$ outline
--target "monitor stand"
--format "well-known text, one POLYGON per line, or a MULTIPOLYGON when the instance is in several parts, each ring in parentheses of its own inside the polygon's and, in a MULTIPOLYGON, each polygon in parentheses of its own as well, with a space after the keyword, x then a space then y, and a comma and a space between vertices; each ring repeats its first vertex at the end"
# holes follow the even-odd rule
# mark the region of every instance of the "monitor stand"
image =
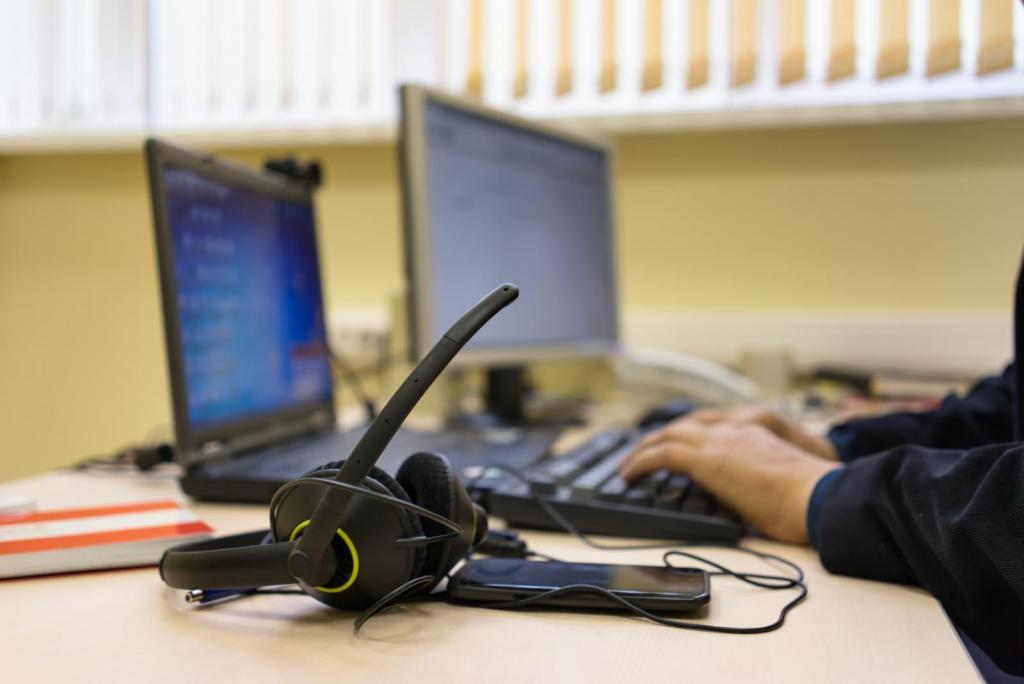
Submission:
MULTIPOLYGON (((578 408, 570 412, 562 410, 538 416, 528 410, 530 387, 524 366, 487 367, 483 410, 479 412, 457 411, 447 416, 442 434, 454 443, 447 446, 446 454, 456 454, 454 461, 482 465, 497 464, 522 468, 549 454, 563 431, 569 426, 581 423, 578 408), (464 454, 483 454, 467 459, 464 454)), ((479 472, 473 475, 463 471, 469 477, 478 477, 479 472)))
POLYGON ((529 390, 525 366, 501 366, 486 368, 485 412, 495 417, 507 425, 523 425, 526 421, 526 401, 529 390))
POLYGON ((528 409, 531 388, 525 367, 521 365, 493 366, 486 369, 486 383, 484 391, 484 407, 482 413, 471 413, 461 412, 448 418, 449 427, 476 430, 562 428, 583 423, 579 403, 565 403, 539 413, 528 409))

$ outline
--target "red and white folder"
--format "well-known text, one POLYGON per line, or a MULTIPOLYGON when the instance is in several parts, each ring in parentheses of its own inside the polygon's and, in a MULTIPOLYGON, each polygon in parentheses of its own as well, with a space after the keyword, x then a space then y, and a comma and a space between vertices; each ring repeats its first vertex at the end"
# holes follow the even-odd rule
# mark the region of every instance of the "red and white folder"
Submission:
POLYGON ((54 510, 0 516, 0 579, 110 568, 136 567, 156 564, 164 550, 172 546, 209 537, 212 529, 175 501, 154 501, 140 503, 98 507, 54 510))

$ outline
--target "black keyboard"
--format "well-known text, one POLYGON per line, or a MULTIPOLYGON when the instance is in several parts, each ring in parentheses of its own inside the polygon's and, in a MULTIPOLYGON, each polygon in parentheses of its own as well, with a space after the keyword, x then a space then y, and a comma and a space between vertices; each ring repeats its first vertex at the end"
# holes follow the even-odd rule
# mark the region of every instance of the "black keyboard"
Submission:
POLYGON ((474 496, 495 516, 504 519, 510 526, 565 531, 537 499, 545 500, 579 530, 589 534, 660 539, 734 543, 744 535, 744 528, 738 517, 701 489, 686 476, 660 470, 629 484, 618 475, 618 465, 643 435, 635 430, 611 430, 599 434, 585 443, 561 455, 548 457, 521 470, 522 479, 495 469, 485 470, 482 477, 470 482, 474 496))

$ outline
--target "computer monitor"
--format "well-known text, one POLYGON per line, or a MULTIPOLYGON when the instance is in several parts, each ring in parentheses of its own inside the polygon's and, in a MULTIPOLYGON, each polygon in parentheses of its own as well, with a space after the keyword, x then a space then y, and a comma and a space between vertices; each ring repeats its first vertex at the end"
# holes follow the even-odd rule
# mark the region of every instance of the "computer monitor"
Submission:
POLYGON ((608 355, 619 348, 611 183, 611 151, 604 143, 543 126, 425 88, 405 85, 401 90, 402 116, 400 135, 407 273, 410 297, 410 336, 413 355, 419 357, 479 294, 504 280, 520 286, 520 300, 493 320, 465 349, 458 362, 489 367, 488 409, 512 420, 522 413, 522 366, 530 361, 608 355))
POLYGON ((258 436, 263 432, 305 432, 334 425, 334 402, 311 191, 304 185, 275 174, 255 172, 206 155, 150 139, 147 144, 175 422, 179 453, 199 455, 205 446, 237 435, 258 436))

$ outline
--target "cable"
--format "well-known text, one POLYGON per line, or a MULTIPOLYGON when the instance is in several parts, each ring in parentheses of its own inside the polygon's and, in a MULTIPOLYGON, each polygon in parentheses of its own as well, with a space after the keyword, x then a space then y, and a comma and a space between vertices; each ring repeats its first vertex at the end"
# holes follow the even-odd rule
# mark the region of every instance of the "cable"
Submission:
POLYGON ((400 599, 405 594, 429 586, 435 578, 428 574, 409 580, 379 599, 361 613, 354 622, 354 633, 358 634, 363 625, 370 619, 387 608, 396 606, 404 602, 400 599))
MULTIPOLYGON (((795 563, 779 556, 738 545, 724 544, 702 544, 733 549, 752 555, 766 562, 775 560, 795 571, 795 577, 733 571, 727 567, 691 552, 674 549, 665 552, 662 560, 667 568, 681 569, 671 563, 671 557, 682 556, 716 568, 718 572, 708 572, 708 576, 728 576, 759 588, 772 591, 798 588, 798 594, 781 608, 777 618, 769 624, 755 627, 739 627, 721 626, 662 617, 641 608, 625 598, 597 585, 581 584, 568 585, 519 600, 493 603, 474 603, 466 605, 498 609, 515 609, 564 594, 576 592, 596 593, 622 606, 635 615, 669 627, 730 634, 755 634, 773 631, 782 626, 788 613, 806 598, 808 591, 803 570, 795 563)), ((601 543, 590 539, 547 501, 535 494, 530 497, 562 528, 590 547, 601 550, 637 550, 684 546, 689 544, 655 542, 649 543, 614 545, 601 543)), ((509 466, 495 464, 488 466, 510 475, 528 486, 527 479, 521 471, 509 466)))
POLYGON ((774 631, 782 627, 789 612, 809 595, 802 569, 791 561, 775 555, 757 551, 744 547, 732 547, 760 558, 777 560, 793 568, 796 573, 796 577, 734 571, 716 562, 693 553, 677 550, 669 550, 662 556, 665 566, 676 571, 685 569, 673 565, 669 560, 674 556, 683 556, 714 567, 718 571, 706 573, 711 577, 724 576, 731 577, 756 587, 772 591, 798 589, 798 594, 783 606, 775 620, 765 625, 750 627, 739 627, 716 625, 664 617, 641 608, 626 598, 603 587, 589 584, 573 584, 543 592, 527 598, 510 601, 487 603, 451 601, 457 605, 503 610, 517 609, 562 595, 574 593, 592 593, 618 604, 635 615, 664 626, 716 633, 735 634, 759 634, 774 631))
MULTIPOLYGON (((587 584, 575 584, 557 588, 526 598, 512 601, 489 603, 458 604, 501 610, 522 608, 534 603, 557 596, 572 593, 594 593, 620 605, 631 613, 661 625, 675 628, 727 634, 758 634, 774 631, 783 625, 787 614, 791 609, 804 600, 807 595, 806 584, 793 580, 793 586, 801 588, 799 594, 782 607, 776 620, 766 625, 751 627, 738 627, 722 626, 662 617, 641 608, 627 599, 603 587, 587 584)), ((791 587, 785 586, 778 586, 771 589, 785 589, 791 587)))
MULTIPOLYGON (((406 511, 417 514, 446 528, 448 532, 431 536, 421 536, 404 538, 394 541, 398 545, 425 545, 453 538, 462 534, 462 529, 458 524, 444 516, 409 501, 404 501, 392 495, 375 491, 362 486, 338 481, 333 479, 307 476, 290 481, 281 486, 272 497, 269 507, 270 529, 260 542, 266 544, 278 541, 276 534, 278 513, 287 495, 298 486, 313 484, 341 489, 357 496, 364 496, 373 500, 394 505, 406 511)), ((372 604, 357 617, 354 623, 354 632, 358 633, 367 621, 385 609, 404 603, 422 600, 438 600, 440 595, 433 599, 429 595, 407 596, 412 593, 430 586, 435 580, 435 576, 423 575, 406 582, 386 594, 372 604)), ((227 592, 222 596, 212 597, 212 600, 204 601, 202 596, 195 602, 205 605, 212 605, 227 599, 262 594, 306 594, 301 590, 286 588, 254 588, 249 590, 227 592)))
MULTIPOLYGON (((795 577, 735 571, 723 565, 694 553, 673 548, 663 553, 664 566, 675 571, 684 569, 672 564, 672 558, 681 556, 714 567, 715 571, 706 573, 710 577, 730 577, 759 588, 771 591, 798 589, 798 593, 781 608, 775 620, 765 625, 750 627, 722 626, 664 617, 641 608, 626 598, 600 586, 588 584, 574 584, 556 588, 524 599, 486 603, 461 603, 444 594, 410 595, 431 585, 435 578, 426 574, 409 580, 376 601, 356 618, 353 632, 358 633, 366 622, 385 610, 408 602, 446 599, 454 604, 501 610, 517 609, 569 593, 592 593, 620 606, 634 615, 667 627, 728 634, 759 634, 773 631, 782 627, 789 612, 807 598, 808 591, 803 570, 796 563, 777 555, 737 545, 720 545, 752 555, 766 562, 775 561, 784 564, 795 572, 795 577)), ((423 544, 442 540, 461 533, 461 528, 448 518, 415 504, 356 485, 325 478, 305 477, 287 483, 276 491, 270 503, 271 536, 275 535, 277 515, 284 498, 295 487, 305 484, 317 484, 345 490, 352 494, 391 504, 422 516, 449 529, 447 534, 398 540, 398 543, 423 544)), ((630 550, 676 547, 682 544, 657 542, 647 544, 610 545, 592 541, 545 500, 534 495, 535 500, 561 527, 587 545, 600 550, 630 550)), ((490 465, 525 482, 525 476, 514 467, 490 465)), ((552 562, 556 559, 529 549, 523 543, 521 551, 524 556, 542 558, 552 562)), ((258 590, 252 593, 294 593, 289 590, 258 590)))
POLYGON ((88 458, 73 464, 67 468, 74 471, 80 471, 95 467, 134 467, 143 472, 149 471, 161 464, 173 461, 173 447, 168 443, 163 443, 128 446, 108 456, 97 456, 88 458))
POLYGON ((357 373, 354 372, 351 365, 339 348, 328 345, 327 349, 330 360, 339 374, 349 386, 356 398, 363 404, 367 414, 367 422, 371 422, 377 418, 377 412, 375 403, 367 393, 357 373))
POLYGON ((276 523, 277 515, 285 495, 296 487, 307 484, 316 484, 343 490, 355 495, 390 504, 402 509, 419 515, 446 528, 448 533, 426 537, 412 537, 396 540, 399 545, 408 544, 421 545, 449 539, 462 534, 462 528, 455 522, 435 512, 408 501, 402 500, 390 494, 381 493, 364 487, 328 478, 306 476, 290 481, 281 486, 272 497, 269 508, 271 541, 279 541, 276 536, 276 523))
MULTIPOLYGON (((662 549, 671 546, 684 546, 697 545, 680 542, 655 542, 631 544, 607 544, 595 541, 581 531, 556 509, 545 499, 534 494, 529 494, 532 501, 537 504, 565 531, 574 536, 586 545, 599 550, 633 550, 662 549)), ((529 482, 523 471, 510 466, 499 464, 488 464, 485 469, 495 469, 510 475, 526 486, 529 492, 529 482)), ((703 542, 698 545, 707 546, 720 546, 730 548, 741 548, 734 544, 703 542)))

